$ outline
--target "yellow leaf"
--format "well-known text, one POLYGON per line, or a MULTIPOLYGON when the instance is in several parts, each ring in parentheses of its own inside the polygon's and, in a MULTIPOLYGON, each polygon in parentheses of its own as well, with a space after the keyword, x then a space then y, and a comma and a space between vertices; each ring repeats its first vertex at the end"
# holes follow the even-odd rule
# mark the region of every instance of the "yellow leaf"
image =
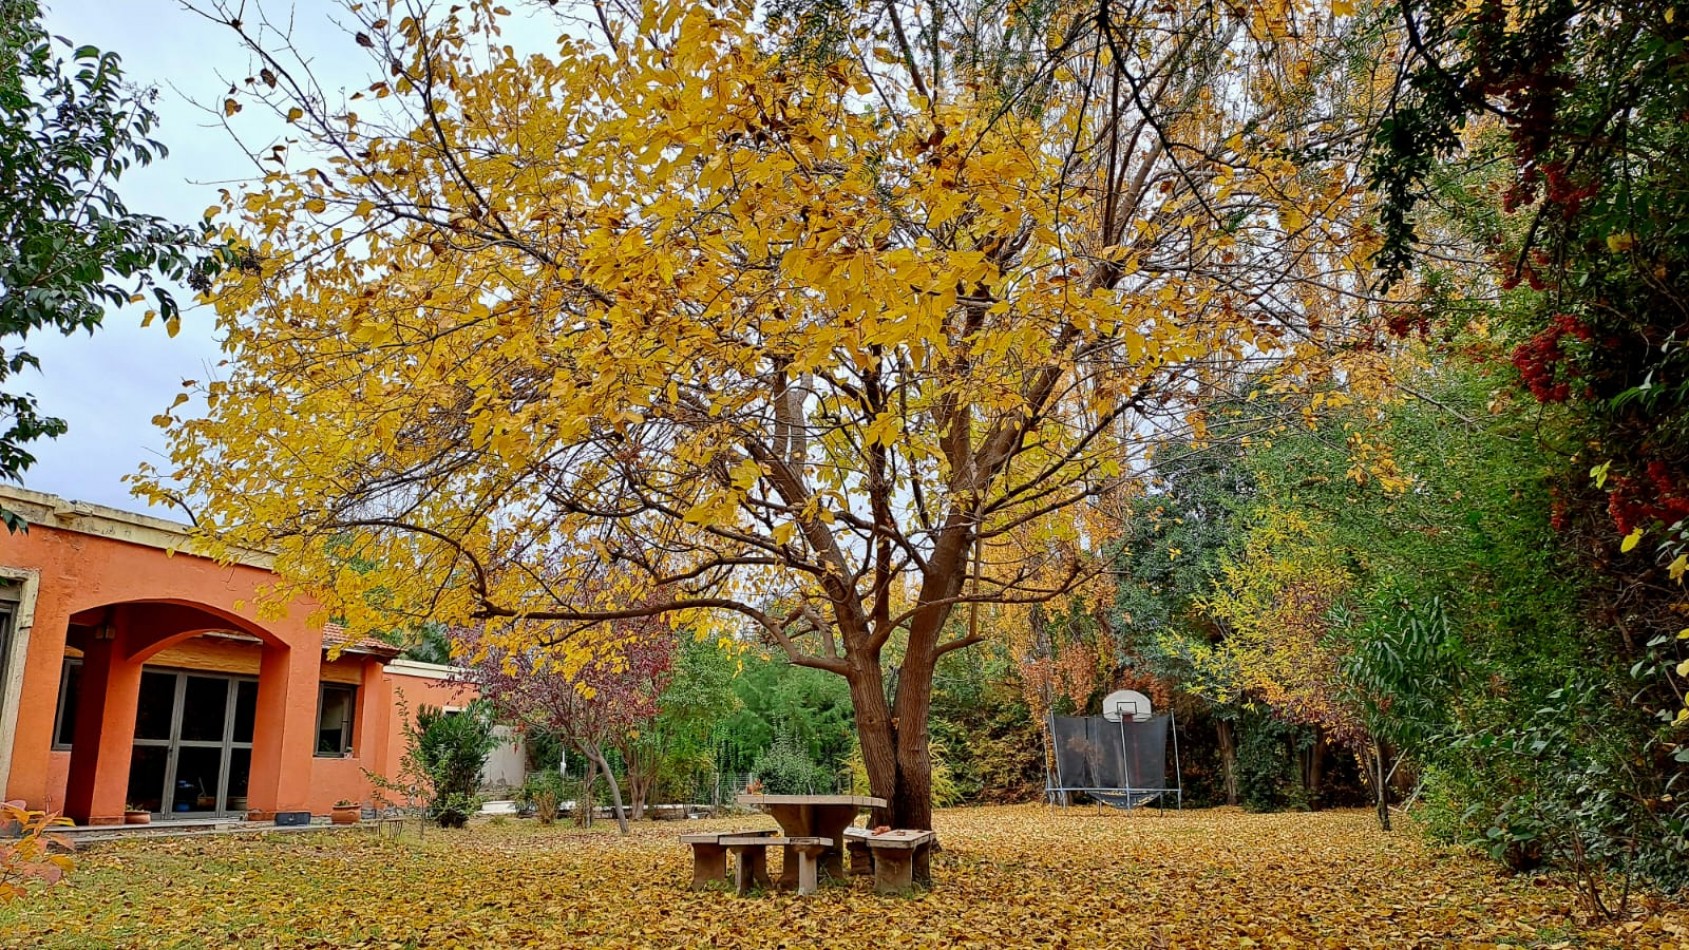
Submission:
POLYGON ((1621 552, 1627 553, 1636 548, 1645 533, 1644 529, 1639 527, 1634 529, 1626 536, 1621 544, 1621 552))
POLYGON ((232 116, 241 111, 242 107, 234 98, 228 98, 224 100, 223 109, 223 114, 227 117, 232 116))

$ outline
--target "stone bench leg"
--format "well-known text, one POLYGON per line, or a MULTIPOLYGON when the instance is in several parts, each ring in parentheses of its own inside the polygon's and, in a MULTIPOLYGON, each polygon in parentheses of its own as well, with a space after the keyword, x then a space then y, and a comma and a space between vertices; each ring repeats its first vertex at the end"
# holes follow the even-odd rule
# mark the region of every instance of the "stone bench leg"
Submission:
POLYGON ((873 865, 870 848, 865 842, 853 838, 847 840, 847 849, 849 853, 849 864, 851 876, 865 876, 873 874, 873 865))
POLYGON ((738 894, 745 895, 749 893, 756 887, 770 887, 772 883, 767 866, 766 846, 762 845, 731 846, 735 856, 735 887, 738 894))
POLYGON ((783 849, 783 857, 781 873, 777 883, 778 889, 784 891, 795 890, 799 885, 799 869, 798 848, 787 844, 783 849))
POLYGON ((797 848, 797 894, 802 895, 814 894, 818 888, 818 867, 821 858, 827 854, 831 849, 825 846, 811 845, 797 848))
POLYGON ((874 860, 875 893, 885 895, 905 895, 911 892, 913 885, 912 877, 914 853, 910 850, 886 848, 876 849, 874 860))
POLYGON ((726 849, 722 845, 703 843, 692 843, 694 861, 691 890, 702 890, 727 879, 726 849))
POLYGON ((932 848, 930 844, 925 844, 917 848, 914 853, 912 875, 914 882, 930 889, 932 882, 930 862, 932 848))

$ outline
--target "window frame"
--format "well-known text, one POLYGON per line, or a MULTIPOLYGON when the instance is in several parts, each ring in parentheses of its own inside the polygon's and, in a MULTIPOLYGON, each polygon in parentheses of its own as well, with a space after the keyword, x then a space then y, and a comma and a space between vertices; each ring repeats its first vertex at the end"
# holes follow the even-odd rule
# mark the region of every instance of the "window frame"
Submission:
MULTIPOLYGON (((70 672, 73 667, 80 670, 84 662, 81 657, 65 657, 62 662, 53 725, 51 751, 71 751, 73 747, 74 731, 72 735, 72 741, 61 741, 61 735, 63 730, 65 717, 69 709, 71 676, 70 672)), ((80 688, 80 677, 78 677, 78 692, 80 688)))
POLYGON ((319 697, 313 754, 317 758, 355 758, 356 725, 358 706, 358 684, 321 681, 319 688, 319 697), (323 746, 323 715, 327 705, 326 700, 331 690, 345 693, 347 697, 346 714, 340 728, 339 751, 324 751, 323 746))
POLYGON ((21 589, 22 584, 6 579, 0 579, 0 684, 4 683, 8 677, 12 661, 13 639, 19 605, 16 589, 21 589))

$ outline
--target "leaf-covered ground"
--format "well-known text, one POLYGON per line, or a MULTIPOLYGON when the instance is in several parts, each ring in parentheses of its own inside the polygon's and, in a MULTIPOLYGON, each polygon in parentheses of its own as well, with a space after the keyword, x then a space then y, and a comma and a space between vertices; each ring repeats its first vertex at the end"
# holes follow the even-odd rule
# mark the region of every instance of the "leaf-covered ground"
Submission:
POLYGON ((1126 814, 1020 806, 944 811, 937 822, 946 849, 934 862, 935 890, 912 899, 876 898, 864 878, 809 898, 686 892, 689 859, 676 834, 707 827, 773 826, 765 817, 645 824, 624 840, 606 826, 587 832, 516 821, 392 840, 365 833, 131 841, 90 849, 71 883, 25 904, 0 909, 0 946, 39 948, 280 946, 295 947, 1074 947, 1325 947, 1566 946, 1689 947, 1689 911, 1652 902, 1627 922, 1584 921, 1569 889, 1546 880, 1508 877, 1472 856, 1426 847, 1412 831, 1382 835, 1365 812, 1250 816, 1234 810, 1126 814))

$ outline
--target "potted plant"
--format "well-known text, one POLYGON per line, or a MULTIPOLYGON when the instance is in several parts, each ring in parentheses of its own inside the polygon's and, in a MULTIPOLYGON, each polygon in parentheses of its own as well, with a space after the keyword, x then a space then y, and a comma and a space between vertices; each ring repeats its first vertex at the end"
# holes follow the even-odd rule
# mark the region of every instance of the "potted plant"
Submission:
POLYGON ((147 809, 131 803, 124 806, 124 825, 141 825, 150 824, 151 814, 147 809))
POLYGON ((357 824, 361 819, 362 806, 356 803, 342 799, 334 804, 331 814, 331 822, 336 825, 346 825, 357 824))

